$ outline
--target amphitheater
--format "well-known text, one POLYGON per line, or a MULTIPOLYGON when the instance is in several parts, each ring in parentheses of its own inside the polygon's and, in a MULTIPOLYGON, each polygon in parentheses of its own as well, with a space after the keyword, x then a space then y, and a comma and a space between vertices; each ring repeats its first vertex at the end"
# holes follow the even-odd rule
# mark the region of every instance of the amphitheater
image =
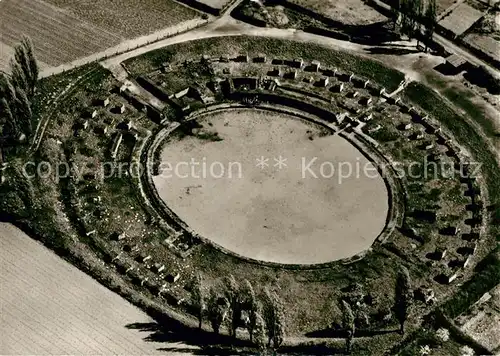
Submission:
MULTIPOLYGON (((298 338, 322 329, 341 317, 333 302, 354 284, 361 283, 369 296, 369 315, 378 315, 390 305, 395 275, 400 265, 406 265, 414 277, 415 289, 443 299, 453 293, 459 280, 469 277, 486 228, 483 178, 473 176, 470 154, 440 122, 406 98, 404 75, 377 62, 320 48, 275 39, 268 43, 251 37, 200 40, 159 49, 120 63, 129 76, 124 84, 102 68, 92 69, 97 80, 84 83, 74 96, 82 107, 56 119, 62 125, 48 130, 46 142, 61 140, 68 148, 64 159, 88 168, 83 176, 75 174, 60 184, 72 198, 61 203, 86 244, 91 244, 116 277, 167 314, 188 324, 194 321, 190 284, 194 276, 201 271, 206 288, 220 283, 222 277, 233 274, 238 281, 249 280, 259 296, 266 287, 278 292, 287 310, 288 335, 298 338), (113 173, 102 171, 100 162, 114 162, 113 173), (383 69, 387 75, 377 76, 377 69, 383 69), (61 118, 71 116, 69 123, 61 118)), ((395 319, 374 321, 366 332, 395 326, 395 319)), ((419 307, 426 311, 432 298, 424 298, 419 307)), ((123 287, 118 291, 129 299, 131 294, 123 287)))

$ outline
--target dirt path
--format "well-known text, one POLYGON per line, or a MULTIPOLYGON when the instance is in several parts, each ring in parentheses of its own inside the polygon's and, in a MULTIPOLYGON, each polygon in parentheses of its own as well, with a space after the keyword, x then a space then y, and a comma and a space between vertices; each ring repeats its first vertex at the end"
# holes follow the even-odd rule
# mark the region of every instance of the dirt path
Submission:
POLYGON ((13 354, 36 355, 48 354, 57 355, 109 355, 113 354, 132 355, 146 355, 161 354, 160 348, 172 350, 167 355, 187 355, 181 351, 192 348, 179 343, 149 342, 144 340, 151 333, 139 331, 139 327, 152 327, 155 323, 147 315, 98 283, 10 224, 0 224, 0 269, 2 273, 0 277, 0 354, 5 355, 13 354))

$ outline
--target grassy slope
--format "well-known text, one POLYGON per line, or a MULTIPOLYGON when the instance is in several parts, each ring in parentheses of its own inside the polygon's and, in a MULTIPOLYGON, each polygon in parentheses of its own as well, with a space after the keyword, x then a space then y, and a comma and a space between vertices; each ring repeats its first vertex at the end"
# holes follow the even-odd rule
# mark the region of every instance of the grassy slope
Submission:
POLYGON ((285 59, 303 58, 305 60, 319 60, 324 66, 335 67, 339 70, 348 73, 352 73, 371 80, 383 86, 389 91, 395 90, 404 78, 404 74, 396 70, 388 68, 379 62, 350 54, 345 52, 335 51, 318 45, 278 39, 242 36, 243 37, 231 37, 213 38, 188 42, 149 52, 143 55, 129 60, 125 62, 128 69, 136 75, 151 71, 159 67, 163 62, 176 62, 189 58, 196 57, 195 53, 201 53, 212 56, 226 55, 231 56, 248 53, 250 56, 265 53, 268 57, 268 62, 274 58, 285 59))
MULTIPOLYGON (((412 83, 404 90, 404 97, 418 105, 448 128, 459 142, 468 148, 475 158, 479 159, 483 164, 482 168, 485 180, 488 187, 489 197, 492 204, 500 204, 500 172, 499 163, 479 133, 471 129, 465 118, 455 112, 450 106, 443 102, 439 95, 426 86, 416 83, 412 83)), ((476 273, 473 279, 464 284, 460 291, 443 306, 445 312, 451 317, 455 317, 467 310, 469 306, 480 298, 482 294, 488 291, 500 282, 500 264, 497 248, 476 267, 476 273)), ((500 235, 500 226, 492 226, 489 233, 499 241, 500 235)))
POLYGON ((439 95, 429 88, 419 83, 411 83, 405 90, 403 94, 405 98, 421 107, 424 110, 438 120, 451 131, 456 139, 462 144, 468 148, 475 158, 479 159, 483 164, 483 168, 492 203, 500 202, 500 172, 500 167, 495 155, 489 149, 482 136, 471 128, 464 117, 455 112, 450 106, 443 102, 439 95))

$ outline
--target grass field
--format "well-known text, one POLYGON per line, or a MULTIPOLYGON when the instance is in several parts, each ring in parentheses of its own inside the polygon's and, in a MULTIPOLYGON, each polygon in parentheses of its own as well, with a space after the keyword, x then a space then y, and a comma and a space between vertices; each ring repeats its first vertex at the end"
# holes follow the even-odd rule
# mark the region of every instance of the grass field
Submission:
POLYGON ((329 0, 290 0, 290 2, 318 13, 335 21, 341 22, 347 25, 364 25, 386 20, 386 17, 381 14, 373 8, 366 4, 360 0, 343 0, 339 1, 329 0))
POLYGON ((188 225, 203 236, 240 255, 259 260, 291 264, 306 264, 323 263, 350 257, 368 249, 385 225, 388 207, 387 189, 380 175, 365 174, 364 167, 373 167, 367 158, 348 141, 337 135, 332 135, 323 128, 291 116, 263 111, 237 110, 203 117, 199 122, 207 132, 216 132, 221 140, 217 142, 190 136, 166 143, 162 155, 163 161, 175 166, 180 162, 207 162, 206 176, 199 168, 192 174, 184 167, 178 174, 158 176, 154 182, 161 197, 188 225), (269 168, 256 168, 256 159, 263 156, 269 159, 269 168), (274 166, 279 157, 286 159, 285 165, 280 168, 274 166), (303 169, 303 161, 312 163, 309 170, 303 169))
POLYGON ((133 324, 146 326, 156 324, 148 316, 71 265, 11 225, 0 224, 0 268, 2 272, 0 279, 0 331, 2 338, 0 345, 0 354, 39 355, 62 355, 66 354, 79 355, 107 355, 116 354, 131 355, 160 354, 159 348, 172 347, 172 355, 181 355, 175 352, 175 345, 164 343, 148 342, 144 340, 150 333, 141 333, 133 324))

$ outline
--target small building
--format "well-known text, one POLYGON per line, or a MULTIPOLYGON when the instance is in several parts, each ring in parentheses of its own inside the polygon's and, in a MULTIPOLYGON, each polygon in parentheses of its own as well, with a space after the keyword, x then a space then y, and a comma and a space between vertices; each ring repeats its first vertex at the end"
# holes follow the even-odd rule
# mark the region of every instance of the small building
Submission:
POLYGON ((431 124, 429 124, 427 128, 427 131, 431 134, 436 134, 441 132, 441 127, 435 126, 431 124))
POLYGON ((126 111, 126 105, 124 104, 120 104, 122 105, 117 105, 112 109, 112 113, 113 112, 117 114, 124 114, 126 111))
POLYGON ((452 271, 447 273, 443 273, 439 274, 434 278, 438 283, 443 284, 450 284, 455 280, 458 278, 459 272, 458 270, 454 270, 452 271))
POLYGON ((180 274, 178 273, 169 273, 165 275, 165 280, 170 283, 176 283, 180 278, 180 274))
POLYGON ((344 90, 344 83, 338 83, 334 85, 333 85, 330 90, 333 92, 340 93, 344 90))
POLYGON ((96 125, 94 128, 94 133, 100 136, 106 136, 108 133, 108 127, 105 125, 96 125))
POLYGON ((152 294, 156 296, 160 294, 161 290, 161 288, 156 281, 151 279, 148 279, 144 281, 144 284, 145 286, 151 293, 152 294))
POLYGON ((404 131, 411 129, 413 127, 412 123, 408 122, 407 123, 403 123, 399 125, 399 129, 402 130, 406 130, 404 131))
POLYGON ((435 223, 437 220, 437 215, 436 211, 426 210, 421 210, 417 209, 411 212, 411 216, 418 220, 423 221, 430 223, 435 223))
POLYGON ((449 226, 439 230, 439 232, 441 235, 450 236, 456 236, 460 231, 460 229, 456 226, 449 226))
POLYGON ((282 75, 282 69, 279 67, 274 67, 273 70, 269 71, 268 74, 268 75, 272 76, 281 77, 282 75))
POLYGON ((260 55, 256 57, 252 60, 256 63, 266 63, 267 58, 266 55, 260 55))
POLYGON ((87 109, 82 113, 82 117, 86 118, 90 118, 95 119, 98 115, 98 111, 94 109, 87 109))
POLYGON ((258 88, 259 84, 259 79, 254 77, 236 77, 238 78, 233 78, 233 84, 235 88, 237 88, 247 90, 254 90, 258 88))
POLYGON ((134 126, 131 120, 129 119, 127 119, 121 122, 117 125, 117 129, 125 131, 130 131, 134 126))
POLYGON ((152 257, 152 256, 141 252, 136 256, 135 260, 140 263, 145 263, 153 258, 152 257))
POLYGON ((366 89, 370 83, 370 80, 366 80, 363 84, 363 88, 365 88, 366 89))
POLYGON ((151 270, 155 272, 156 273, 160 273, 164 271, 165 269, 165 265, 159 263, 155 263, 151 268, 151 270))
POLYGON ((360 104, 367 106, 371 104, 373 100, 372 97, 368 96, 364 97, 360 99, 360 104))
POLYGON ((427 304, 431 304, 435 302, 435 294, 433 290, 424 286, 419 288, 414 291, 414 298, 427 304))
POLYGON ((103 99, 102 98, 93 100, 93 105, 95 106, 99 106, 106 107, 110 104, 110 100, 109 97, 107 97, 103 99))
POLYGON ((467 69, 467 67, 469 64, 466 59, 457 54, 452 54, 446 58, 446 65, 450 71, 455 72, 453 73, 458 73, 462 71, 467 69))
POLYGON ((304 60, 301 58, 296 58, 298 59, 294 59, 292 63, 293 67, 300 69, 302 69, 304 65, 304 60))
POLYGON ((477 245, 478 244, 474 243, 470 246, 464 246, 457 248, 457 253, 463 256, 467 256, 472 255, 476 252, 477 246, 477 245))
POLYGON ((458 268, 465 268, 471 263, 473 256, 474 255, 469 255, 468 257, 460 259, 460 258, 455 259, 451 260, 448 264, 448 267, 455 269, 458 268))
POLYGON ((228 56, 221 56, 219 60, 220 62, 224 63, 228 63, 230 60, 228 56))
POLYGON ((285 75, 285 79, 289 79, 293 80, 297 79, 298 75, 298 71, 296 70, 292 70, 288 72, 285 75))
POLYGON ((444 259, 446 257, 447 253, 447 249, 438 248, 434 251, 429 253, 425 256, 428 258, 435 261, 440 261, 444 259))
POLYGON ((461 235, 461 238, 466 241, 471 242, 472 242, 476 241, 480 239, 480 234, 477 232, 472 232, 470 233, 466 233, 461 235))
POLYGON ((321 78, 318 82, 318 85, 322 87, 324 87, 328 86, 329 82, 329 77, 325 77, 321 78))
POLYGON ((312 71, 318 72, 320 68, 321 65, 319 61, 315 60, 314 59, 311 63, 311 67, 312 71))
POLYGON ((76 123, 74 128, 77 130, 87 130, 89 127, 89 121, 86 119, 82 119, 84 120, 81 120, 76 123))
POLYGON ((350 82, 352 82, 355 76, 353 72, 349 77, 348 80, 350 82))
POLYGON ((112 240, 118 241, 122 241, 123 240, 127 237, 125 233, 124 232, 120 233, 116 232, 112 234, 112 240))
POLYGON ((236 57, 235 61, 238 62, 244 63, 248 63, 250 59, 248 55, 248 54, 244 55, 240 55, 236 57))

